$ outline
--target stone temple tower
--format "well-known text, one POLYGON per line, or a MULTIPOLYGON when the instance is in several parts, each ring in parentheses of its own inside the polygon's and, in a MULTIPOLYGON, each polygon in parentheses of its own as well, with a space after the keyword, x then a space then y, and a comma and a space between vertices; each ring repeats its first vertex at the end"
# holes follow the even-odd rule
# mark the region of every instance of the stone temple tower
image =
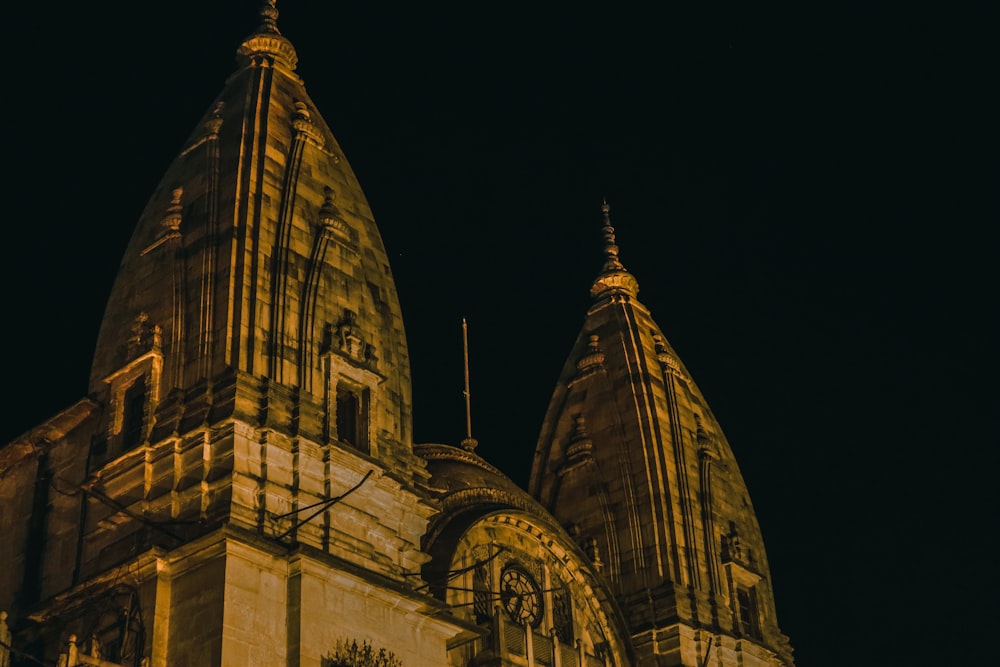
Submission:
POLYGON ((638 281, 621 263, 607 203, 603 205, 604 264, 591 289, 592 302, 577 340, 559 378, 538 441, 529 490, 588 549, 625 612, 639 663, 658 655, 656 664, 713 665, 756 665, 791 664, 791 649, 778 628, 763 540, 749 496, 732 451, 703 396, 649 312, 638 300, 638 281))
POLYGON ((95 352, 87 397, 37 432, 46 438, 6 449, 12 472, 3 481, 29 490, 10 506, 12 544, 22 545, 0 587, 17 593, 3 603, 22 628, 18 639, 26 654, 50 656, 73 635, 84 652, 94 643, 114 663, 166 665, 295 665, 305 653, 314 664, 340 640, 372 637, 367 628, 401 638, 394 651, 409 664, 428 664, 445 655, 446 641, 459 630, 418 587, 423 532, 434 509, 418 486, 429 474, 412 450, 409 358, 400 307, 385 251, 368 203, 346 158, 296 73, 297 51, 277 27, 277 9, 264 1, 259 26, 237 49, 237 68, 171 163, 138 221, 106 306, 95 352), (309 610, 334 610, 336 624, 309 610))
MULTIPOLYGON (((640 667, 792 667, 791 649, 778 628, 763 540, 733 453, 698 389, 638 299, 637 281, 620 263, 607 205, 604 209, 605 264, 590 290, 594 300, 558 383, 539 437, 528 491, 475 453, 475 443, 413 443, 409 352, 393 275, 369 205, 348 161, 296 72, 297 50, 279 30, 274 0, 263 1, 258 28, 237 47, 237 67, 171 162, 137 222, 103 314, 86 397, 0 448, 0 666, 198 667, 640 667)), ((528 462, 533 442, 520 445, 528 462)))

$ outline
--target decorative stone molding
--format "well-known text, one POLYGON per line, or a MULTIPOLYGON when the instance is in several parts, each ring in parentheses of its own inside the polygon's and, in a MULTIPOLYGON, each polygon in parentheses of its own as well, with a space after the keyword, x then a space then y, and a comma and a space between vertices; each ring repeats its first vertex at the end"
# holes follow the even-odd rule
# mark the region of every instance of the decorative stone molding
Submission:
POLYGON ((568 383, 570 386, 604 369, 605 356, 599 346, 599 336, 596 334, 590 334, 588 342, 588 348, 577 361, 577 373, 568 383))
MULTIPOLYGON (((734 521, 730 521, 730 530, 728 534, 722 536, 722 559, 724 563, 731 563, 735 564, 741 568, 746 569, 753 566, 754 561, 752 551, 748 548, 744 547, 737 528, 734 521)), ((761 575, 755 574, 758 581, 761 575)))
MULTIPOLYGON (((141 311, 136 317, 132 329, 132 335, 127 339, 128 359, 135 360, 142 355, 151 352, 161 353, 162 343, 162 328, 158 325, 150 324, 148 314, 141 311)), ((105 380, 110 381, 111 377, 105 380)))
POLYGON ((222 116, 225 106, 225 102, 220 100, 212 110, 208 119, 204 122, 202 126, 206 131, 209 136, 217 136, 223 123, 222 116))
POLYGON ((588 348, 587 352, 577 361, 577 368, 579 373, 583 373, 588 371, 597 366, 602 366, 605 360, 605 355, 599 350, 599 336, 592 333, 589 337, 588 348))
POLYGON ((653 336, 657 358, 664 372, 668 373, 680 378, 685 377, 678 359, 672 354, 669 351, 662 336, 657 333, 653 336))
POLYGON ((602 274, 595 282, 591 289, 591 295, 596 298, 601 297, 610 293, 617 294, 625 294, 631 296, 635 296, 638 291, 638 284, 636 279, 629 273, 625 271, 614 271, 608 273, 602 274))
POLYGON ((586 543, 585 548, 586 552, 589 557, 594 568, 599 572, 603 569, 604 564, 600 556, 600 552, 598 543, 596 537, 588 537, 586 543))
POLYGON ((704 427, 701 418, 696 412, 694 416, 696 424, 695 438, 698 450, 699 459, 709 464, 719 460, 720 458, 714 438, 708 434, 704 427))
POLYGON ((299 138, 311 144, 321 150, 324 148, 324 142, 321 135, 311 121, 311 114, 306 104, 300 100, 294 103, 295 109, 292 122, 293 128, 299 138))
POLYGON ((292 72, 296 69, 298 61, 297 54, 291 42, 280 34, 276 26, 277 11, 274 7, 273 0, 265 3, 261 13, 264 19, 264 23, 257 32, 246 39, 238 50, 238 54, 247 62, 260 65, 272 64, 292 72))
POLYGON ((325 199, 318 216, 321 229, 331 237, 355 253, 358 252, 359 233, 345 222, 338 207, 334 203, 337 193, 331 188, 325 185, 324 190, 325 199))
POLYGON ((183 205, 182 207, 183 187, 179 186, 173 189, 171 193, 171 200, 161 224, 164 229, 164 233, 146 248, 140 252, 140 256, 144 256, 159 247, 172 240, 181 238, 180 227, 182 220, 183 205))
POLYGON ((357 322, 357 315, 352 309, 344 309, 342 317, 333 328, 333 332, 330 349, 339 351, 343 355, 368 368, 373 369, 377 367, 378 359, 375 346, 367 342, 357 322))
POLYGON ((202 123, 201 128, 205 133, 190 145, 180 152, 180 156, 185 156, 200 146, 211 140, 217 140, 220 131, 223 124, 222 113, 225 107, 225 102, 220 100, 211 111, 207 119, 202 123))
POLYGON ((172 190, 171 198, 171 202, 167 209, 167 214, 161 222, 162 226, 171 234, 176 234, 179 230, 182 218, 182 208, 181 200, 184 192, 183 187, 178 186, 172 190))
POLYGON ((565 461, 558 471, 558 475, 562 476, 574 469, 593 461, 593 444, 587 432, 583 415, 579 414, 574 417, 574 429, 567 448, 565 461))

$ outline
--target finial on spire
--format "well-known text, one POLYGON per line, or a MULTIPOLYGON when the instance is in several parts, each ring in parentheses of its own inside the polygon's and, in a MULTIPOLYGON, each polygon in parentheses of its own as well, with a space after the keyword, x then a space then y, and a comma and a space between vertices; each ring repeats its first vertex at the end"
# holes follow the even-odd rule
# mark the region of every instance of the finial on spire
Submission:
POLYGON ((604 242, 604 250, 605 260, 600 274, 591 288, 591 295, 595 298, 602 298, 609 293, 623 293, 634 297, 638 292, 638 285, 635 279, 624 267, 619 259, 619 248, 616 242, 615 231, 610 220, 610 207, 604 197, 601 208, 603 219, 602 234, 604 242))
POLYGON ((276 8, 276 0, 263 0, 259 14, 262 21, 259 31, 267 33, 280 34, 277 25, 278 12, 276 8))
POLYGON ((619 259, 619 249, 616 243, 615 230, 611 224, 609 212, 610 208, 605 198, 602 204, 601 209, 603 216, 603 223, 602 232, 605 244, 604 251, 606 258, 603 271, 625 270, 619 259))
POLYGON ((276 8, 276 0, 262 0, 259 11, 260 24, 251 35, 246 38, 237 50, 237 62, 242 66, 274 66, 284 70, 288 73, 294 72, 299 59, 291 42, 282 35, 277 26, 278 12, 276 8))

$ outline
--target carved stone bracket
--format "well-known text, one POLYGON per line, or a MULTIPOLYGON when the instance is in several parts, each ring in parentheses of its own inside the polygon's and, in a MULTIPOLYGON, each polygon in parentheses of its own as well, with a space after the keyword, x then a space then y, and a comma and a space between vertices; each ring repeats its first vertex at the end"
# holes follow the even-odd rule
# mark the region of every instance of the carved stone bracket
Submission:
POLYGON ((760 575, 753 572, 752 568, 754 561, 752 551, 743 545, 737 528, 734 521, 730 521, 729 524, 730 529, 728 534, 722 536, 722 560, 726 563, 733 563, 740 566, 740 568, 752 573, 759 581, 760 575))
POLYGON ((132 329, 132 334, 127 341, 127 359, 131 361, 149 352, 160 352, 162 344, 162 328, 158 325, 150 324, 148 314, 141 312, 136 317, 132 329))
POLYGON ((344 309, 341 319, 334 325, 328 327, 327 351, 336 351, 363 366, 373 370, 377 367, 378 359, 375 346, 367 341, 357 322, 357 315, 352 309, 344 309))

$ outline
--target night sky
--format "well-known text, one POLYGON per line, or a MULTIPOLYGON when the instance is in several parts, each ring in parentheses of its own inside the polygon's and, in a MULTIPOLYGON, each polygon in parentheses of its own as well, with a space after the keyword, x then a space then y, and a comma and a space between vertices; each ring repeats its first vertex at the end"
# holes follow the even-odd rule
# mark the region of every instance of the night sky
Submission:
MULTIPOLYGON (((473 428, 480 454, 524 486, 549 396, 589 306, 589 287, 601 266, 600 203, 607 198, 625 266, 639 280, 640 294, 709 402, 736 454, 765 536, 781 629, 790 636, 798 667, 985 664, 993 656, 1000 591, 996 574, 998 407, 996 386, 998 169, 996 17, 989 12, 873 3, 775 7, 632 10, 621 3, 585 10, 574 3, 555 9, 536 3, 374 6, 370 3, 280 1, 278 26, 299 51, 299 72, 363 185, 384 239, 401 299, 411 354, 417 441, 457 444, 465 435, 461 320, 468 318, 473 428)), ((83 397, 103 307, 133 226, 162 174, 235 67, 234 50, 256 25, 256 0, 180 0, 168 3, 20 3, 6 10, 4 256, 0 269, 8 314, 0 338, 9 362, 0 440, 5 443, 83 397)))

